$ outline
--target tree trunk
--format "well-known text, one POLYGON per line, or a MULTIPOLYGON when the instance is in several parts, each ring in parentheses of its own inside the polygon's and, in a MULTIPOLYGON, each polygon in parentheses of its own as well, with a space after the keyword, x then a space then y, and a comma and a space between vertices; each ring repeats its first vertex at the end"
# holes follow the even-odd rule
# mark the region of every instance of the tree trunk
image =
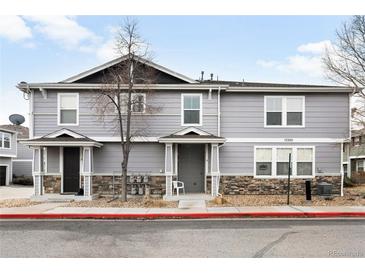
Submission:
POLYGON ((122 194, 121 197, 121 201, 125 202, 126 200, 127 202, 127 183, 128 179, 127 172, 127 168, 126 166, 122 164, 122 183, 121 190, 122 194))

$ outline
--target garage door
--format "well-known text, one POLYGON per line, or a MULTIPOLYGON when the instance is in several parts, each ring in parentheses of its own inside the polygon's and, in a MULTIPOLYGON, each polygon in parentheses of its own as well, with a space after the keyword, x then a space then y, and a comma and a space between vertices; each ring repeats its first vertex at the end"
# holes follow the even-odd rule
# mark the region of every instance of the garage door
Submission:
POLYGON ((5 166, 0 166, 0 185, 2 186, 6 185, 6 171, 7 167, 5 166))

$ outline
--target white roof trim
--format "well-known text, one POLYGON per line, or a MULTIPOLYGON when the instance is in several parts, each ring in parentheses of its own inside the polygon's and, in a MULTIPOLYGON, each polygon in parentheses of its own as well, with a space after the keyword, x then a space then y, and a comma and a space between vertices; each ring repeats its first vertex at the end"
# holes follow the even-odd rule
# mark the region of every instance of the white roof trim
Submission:
MULTIPOLYGON (((217 90, 219 89, 223 90, 229 87, 221 85, 197 84, 153 84, 149 85, 135 84, 133 88, 140 89, 146 89, 171 90, 171 89, 175 90, 179 90, 183 89, 188 90, 210 90, 208 89, 217 90)), ((41 88, 50 89, 61 89, 65 90, 70 89, 72 90, 77 89, 84 89, 88 90, 93 89, 98 89, 105 88, 105 84, 95 84, 73 83, 31 83, 27 84, 30 89, 37 89, 41 88)), ((108 85, 108 88, 112 88, 116 89, 118 85, 108 85)), ((120 85, 120 88, 127 89, 129 85, 120 85)), ((26 86, 25 84, 18 84, 19 88, 22 88, 26 86)))
POLYGON ((205 143, 203 144, 210 143, 224 143, 226 139, 222 138, 162 138, 158 140, 161 143, 205 143))
POLYGON ((56 131, 52 133, 48 134, 42 137, 47 138, 56 138, 64 134, 68 135, 74 138, 85 138, 86 136, 79 134, 75 132, 71 131, 67 129, 63 129, 56 131))
MULTIPOLYGON (((126 59, 126 55, 115 59, 103 64, 88 70, 66 79, 60 82, 67 83, 71 83, 73 82, 81 79, 95 73, 112 66, 126 59)), ((173 71, 167 68, 150 61, 147 60, 143 58, 139 57, 138 60, 140 60, 144 63, 156 69, 166 73, 189 83, 196 83, 198 82, 190 78, 179 73, 173 71)))
POLYGON ((188 127, 186 128, 181 130, 177 132, 173 133, 173 135, 185 135, 190 132, 193 132, 199 135, 204 136, 208 136, 212 135, 204 131, 194 127, 188 127))
POLYGON ((30 146, 60 146, 67 147, 84 146, 88 146, 101 147, 102 145, 101 143, 90 141, 81 141, 83 142, 77 141, 35 141, 29 140, 31 141, 22 141, 19 143, 24 144, 30 146))

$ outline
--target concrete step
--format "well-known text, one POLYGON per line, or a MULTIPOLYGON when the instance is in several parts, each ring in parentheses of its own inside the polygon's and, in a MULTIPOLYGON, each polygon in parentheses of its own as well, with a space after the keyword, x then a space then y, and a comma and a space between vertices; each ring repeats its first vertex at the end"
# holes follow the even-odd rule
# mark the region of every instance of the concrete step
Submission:
POLYGON ((182 209, 195 208, 206 208, 206 201, 204 200, 196 200, 198 199, 190 200, 192 199, 186 200, 182 199, 180 200, 179 201, 178 208, 182 209))

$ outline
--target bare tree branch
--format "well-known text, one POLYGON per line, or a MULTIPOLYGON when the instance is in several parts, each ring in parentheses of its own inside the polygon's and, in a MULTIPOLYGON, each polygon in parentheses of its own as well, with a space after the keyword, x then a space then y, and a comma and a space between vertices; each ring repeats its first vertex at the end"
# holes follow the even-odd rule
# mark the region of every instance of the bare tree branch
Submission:
POLYGON ((114 124, 115 130, 119 131, 122 160, 121 158, 122 178, 122 200, 126 202, 127 196, 127 175, 128 171, 129 155, 132 148, 132 139, 142 131, 138 124, 144 116, 139 113, 135 113, 136 109, 140 108, 142 103, 145 110, 153 110, 153 107, 146 108, 146 102, 140 102, 138 95, 141 91, 136 88, 136 85, 143 84, 150 93, 150 84, 155 83, 154 71, 147 64, 149 61, 149 48, 147 44, 141 37, 138 32, 137 21, 127 18, 121 26, 116 36, 116 40, 115 48, 122 61, 106 70, 103 76, 103 86, 94 99, 94 107, 98 114, 98 117, 110 126, 114 124))
MULTIPOLYGON (((353 17, 350 23, 344 23, 341 29, 336 31, 337 41, 331 48, 327 48, 323 61, 327 71, 327 77, 336 83, 352 87, 354 88, 353 95, 356 96, 365 101, 365 93, 364 89, 365 85, 365 16, 358 15, 353 17)), ((365 127, 365 107, 355 107, 357 108, 352 110, 352 117, 354 124, 365 127)))

